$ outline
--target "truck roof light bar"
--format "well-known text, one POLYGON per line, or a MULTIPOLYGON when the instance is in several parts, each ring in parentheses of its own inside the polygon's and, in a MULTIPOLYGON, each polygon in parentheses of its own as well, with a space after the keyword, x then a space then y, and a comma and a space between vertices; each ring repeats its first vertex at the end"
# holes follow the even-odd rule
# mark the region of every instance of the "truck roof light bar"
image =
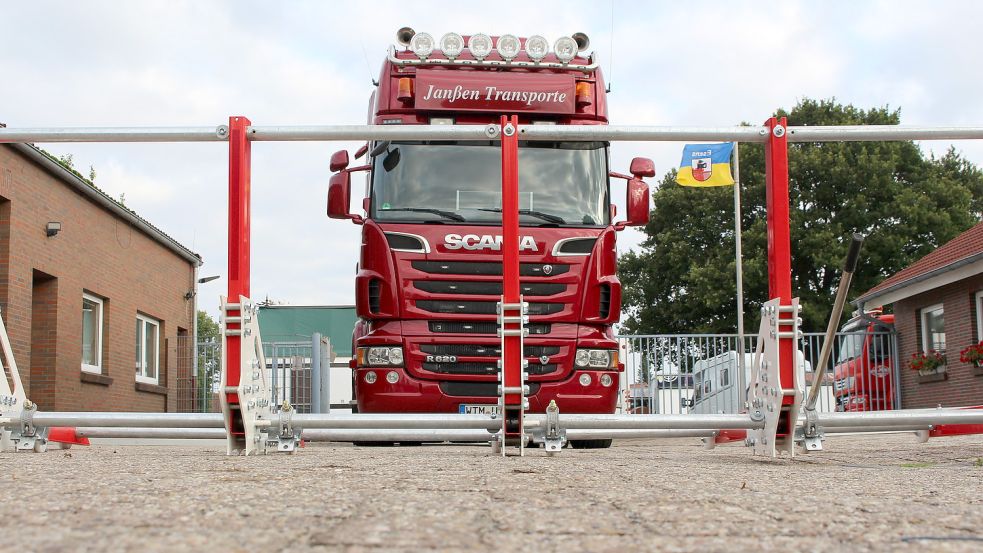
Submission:
MULTIPOLYGON (((388 60, 397 67, 418 66, 444 66, 496 68, 511 67, 549 69, 573 69, 588 73, 594 72, 599 66, 592 53, 587 64, 548 62, 514 61, 510 62, 496 60, 434 59, 430 58, 424 59, 397 59, 395 47, 390 47, 388 60)), ((471 37, 470 47, 476 37, 471 37)))

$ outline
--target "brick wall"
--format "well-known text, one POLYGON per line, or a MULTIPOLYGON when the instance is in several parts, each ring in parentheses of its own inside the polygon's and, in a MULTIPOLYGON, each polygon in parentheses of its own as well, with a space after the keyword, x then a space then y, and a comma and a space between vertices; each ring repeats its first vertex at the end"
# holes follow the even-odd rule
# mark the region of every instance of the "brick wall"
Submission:
POLYGON ((166 340, 193 328, 193 304, 183 296, 193 288, 194 268, 190 262, 134 226, 95 203, 11 147, 0 145, 0 304, 16 360, 29 396, 45 409, 103 411, 174 411, 176 404, 176 358, 167 354, 166 340), (160 320, 160 386, 137 385, 135 379, 136 313, 160 320), (82 293, 88 293, 104 299, 102 359, 101 374, 82 374, 82 293), (45 226, 48 221, 60 221, 63 229, 54 237, 46 237, 45 226))
POLYGON ((983 404, 983 376, 973 376, 970 366, 959 361, 959 352, 967 346, 978 342, 975 300, 975 294, 983 289, 983 275, 979 275, 896 302, 894 308, 901 360, 902 404, 904 408, 934 407, 940 404, 947 407, 983 404), (947 379, 939 382, 919 382, 918 373, 908 369, 908 362, 913 353, 922 350, 921 337, 920 310, 939 303, 943 304, 946 339, 947 379))

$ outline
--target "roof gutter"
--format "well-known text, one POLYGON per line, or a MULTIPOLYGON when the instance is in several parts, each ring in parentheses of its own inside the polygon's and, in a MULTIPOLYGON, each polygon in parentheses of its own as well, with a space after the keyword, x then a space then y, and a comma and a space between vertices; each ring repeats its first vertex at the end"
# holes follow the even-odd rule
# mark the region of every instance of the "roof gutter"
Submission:
POLYGON ((94 202, 121 218, 129 222, 146 234, 197 267, 202 266, 202 260, 200 256, 189 250, 175 240, 132 212, 124 208, 103 192, 93 187, 29 144, 11 143, 9 145, 37 163, 94 202))
POLYGON ((931 271, 902 281, 883 289, 870 294, 862 295, 851 302, 859 307, 873 299, 938 276, 974 263, 983 260, 983 251, 966 257, 931 271))

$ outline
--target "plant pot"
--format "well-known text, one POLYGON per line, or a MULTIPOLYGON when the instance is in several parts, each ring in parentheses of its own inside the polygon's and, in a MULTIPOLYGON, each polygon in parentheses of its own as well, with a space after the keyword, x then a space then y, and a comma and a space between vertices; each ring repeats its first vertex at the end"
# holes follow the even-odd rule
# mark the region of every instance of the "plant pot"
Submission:
POLYGON ((979 366, 974 366, 972 367, 971 368, 971 373, 975 376, 983 376, 983 367, 979 366))
POLYGON ((918 383, 924 383, 939 382, 948 379, 948 374, 944 368, 938 368, 940 369, 920 370, 918 373, 918 383))

